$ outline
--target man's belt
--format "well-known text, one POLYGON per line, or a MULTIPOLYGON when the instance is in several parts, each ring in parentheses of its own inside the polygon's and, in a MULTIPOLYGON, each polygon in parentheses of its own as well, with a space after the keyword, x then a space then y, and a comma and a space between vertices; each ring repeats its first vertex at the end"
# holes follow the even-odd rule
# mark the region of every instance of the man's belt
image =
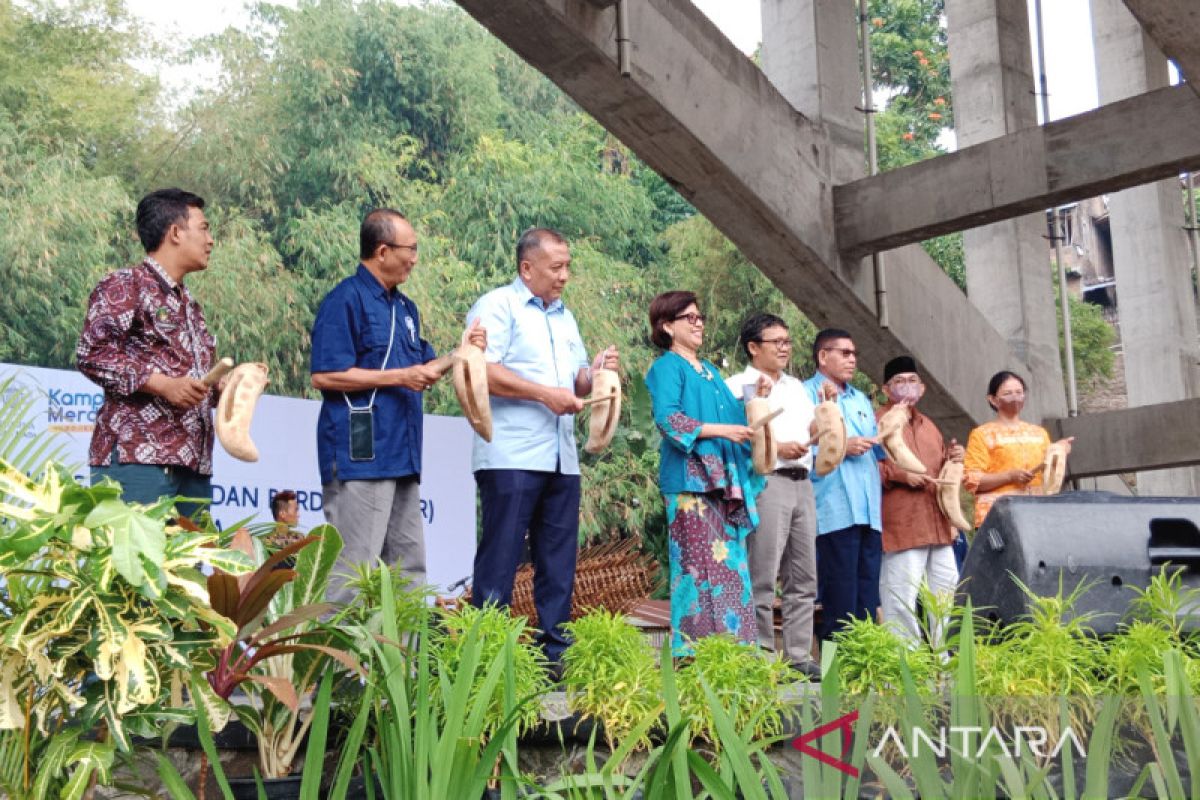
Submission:
POLYGON ((787 478, 794 481, 799 481, 808 479, 809 475, 809 469, 802 467, 792 467, 790 468, 781 468, 774 470, 771 474, 775 476, 779 476, 787 478))

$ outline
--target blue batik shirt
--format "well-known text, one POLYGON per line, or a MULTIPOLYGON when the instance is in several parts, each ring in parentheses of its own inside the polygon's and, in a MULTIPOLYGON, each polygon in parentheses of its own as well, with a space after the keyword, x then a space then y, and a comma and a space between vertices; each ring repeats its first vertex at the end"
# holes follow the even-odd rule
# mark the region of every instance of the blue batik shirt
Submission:
MULTIPOLYGON (((817 510, 818 535, 848 528, 857 525, 866 525, 877 531, 882 531, 881 509, 882 499, 882 484, 877 462, 887 458, 884 449, 878 445, 860 456, 845 458, 839 467, 823 477, 813 474, 812 479, 817 510)), ((876 418, 869 396, 847 383, 838 394, 837 403, 845 421, 847 438, 877 436, 876 418)), ((835 383, 820 372, 803 383, 815 405, 819 401, 819 389, 826 382, 835 383)), ((814 455, 819 448, 813 447, 814 455)))
MULTIPOLYGON (((385 366, 393 309, 395 313, 394 342, 385 368, 392 369, 424 364, 436 357, 433 347, 420 336, 420 318, 414 302, 397 289, 388 290, 360 263, 354 275, 343 280, 326 295, 318 310, 312 332, 311 372, 340 372, 355 367, 376 371, 385 366)), ((346 398, 358 409, 371 405, 372 390, 355 392, 325 391, 317 425, 317 451, 322 484, 336 480, 366 480, 404 477, 421 473, 423 414, 421 393, 403 387, 380 387, 374 396, 374 460, 353 462, 349 458, 349 411, 346 398)))

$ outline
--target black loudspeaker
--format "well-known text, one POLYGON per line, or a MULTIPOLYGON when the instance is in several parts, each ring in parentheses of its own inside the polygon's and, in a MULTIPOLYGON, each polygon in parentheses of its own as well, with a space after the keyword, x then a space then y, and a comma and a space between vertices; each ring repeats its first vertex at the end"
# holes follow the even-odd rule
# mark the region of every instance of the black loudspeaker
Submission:
MULTIPOLYGON (((1073 614, 1095 613, 1089 624, 1099 634, 1113 633, 1136 595, 1133 588, 1144 588, 1165 564, 1184 568, 1184 588, 1200 588, 1200 498, 1148 497, 1125 497, 1103 492, 1074 492, 1050 497, 1008 496, 998 499, 972 542, 962 569, 959 603, 967 595, 979 615, 1008 624, 1028 614, 1029 598, 1012 579, 1014 575, 1037 596, 1054 596, 1061 590, 1066 597, 1081 584, 1090 585, 1073 608, 1073 614)), ((1200 628, 1200 608, 1184 622, 1193 628, 1200 628)))

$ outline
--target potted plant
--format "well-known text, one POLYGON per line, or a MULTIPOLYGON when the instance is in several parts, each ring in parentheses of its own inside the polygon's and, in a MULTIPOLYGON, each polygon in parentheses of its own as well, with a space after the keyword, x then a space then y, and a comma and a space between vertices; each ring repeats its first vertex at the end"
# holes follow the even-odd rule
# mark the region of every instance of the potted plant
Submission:
MULTIPOLYGON (((570 709, 584 717, 601 722, 606 743, 611 751, 617 749, 618 743, 625 742, 648 716, 660 716, 664 710, 661 675, 654 651, 640 631, 621 614, 600 608, 566 625, 573 644, 565 651, 563 681, 570 709)), ((650 747, 650 734, 660 726, 655 723, 634 740, 634 750, 650 747)))
MULTIPOLYGON (((245 796, 256 798, 259 779, 278 797, 284 796, 277 787, 288 783, 298 793, 300 778, 291 772, 314 717, 303 708, 332 661, 361 676, 366 676, 356 657, 339 645, 339 635, 319 620, 334 609, 324 601, 329 575, 342 548, 342 539, 334 527, 323 524, 306 536, 270 554, 252 574, 240 577, 217 571, 207 580, 214 609, 237 626, 236 637, 212 653, 216 663, 197 690, 203 695, 215 730, 220 730, 233 715, 255 736, 258 754, 258 777, 241 782, 234 778, 230 783, 239 787, 245 782, 245 796), (234 701, 234 692, 241 687, 246 701, 234 701), (283 568, 284 561, 295 556, 295 568, 283 568)), ((241 548, 254 550, 247 533, 236 537, 241 548)))
MULTIPOLYGON (((433 699, 445 709, 445 694, 450 684, 463 673, 470 682, 469 700, 482 703, 485 710, 482 722, 484 735, 490 737, 505 720, 509 712, 505 698, 510 683, 517 699, 537 698, 550 690, 545 657, 532 640, 532 633, 524 617, 512 615, 507 608, 490 605, 480 609, 465 603, 455 610, 438 612, 436 629, 431 638, 431 654, 438 667, 438 674, 448 679, 436 681, 432 686, 433 699), (468 634, 473 632, 479 637, 479 664, 489 665, 503 658, 512 658, 503 684, 489 688, 485 673, 466 669, 468 662, 466 655, 471 646, 468 634)), ((525 703, 517 719, 516 734, 520 735, 540 722, 540 708, 538 703, 525 703)))
POLYGON ((84 487, 56 465, 46 462, 36 481, 7 461, 0 459, 0 712, 1 787, 12 798, 77 797, 96 779, 108 781, 115 760, 131 754, 133 736, 157 736, 165 722, 191 721, 181 693, 189 674, 212 663, 208 654, 234 640, 236 625, 213 610, 199 565, 207 563, 234 575, 248 571, 253 563, 242 553, 219 547, 219 531, 187 531, 168 525, 175 501, 169 497, 147 508, 122 502, 115 484, 84 487))
MULTIPOLYGON (((366 675, 357 658, 340 645, 340 635, 318 620, 335 608, 324 601, 330 573, 342 549, 342 537, 332 525, 321 525, 309 534, 270 554, 252 575, 238 577, 219 571, 209 577, 209 591, 215 611, 233 621, 238 631, 232 641, 214 652, 216 662, 198 691, 203 692, 216 730, 220 730, 233 714, 256 738, 259 776, 267 783, 291 782, 299 790, 299 778, 292 776, 293 765, 314 717, 304 710, 304 700, 312 695, 332 660, 360 675, 366 675), (244 690, 246 702, 230 702, 239 686, 244 690), (295 556, 294 570, 283 565, 295 556)), ((235 537, 236 546, 248 552, 256 552, 250 536, 244 532, 235 537)), ((251 778, 248 797, 257 798, 256 778, 251 778)))
POLYGON ((520 694, 517 686, 529 679, 519 677, 518 634, 510 620, 503 631, 491 627, 485 634, 483 621, 473 614, 470 623, 436 633, 432 628, 430 610, 410 616, 407 602, 397 603, 396 584, 382 565, 371 583, 378 588, 378 609, 373 613, 358 612, 380 628, 377 634, 362 638, 372 664, 363 702, 369 709, 367 771, 379 780, 385 797, 424 800, 480 797, 497 769, 506 786, 512 787, 517 779, 516 730, 522 719, 529 719, 531 698, 520 694), (416 627, 405 631, 398 622, 410 618, 416 627))
POLYGON ((795 682, 795 674, 780 658, 765 653, 757 647, 739 642, 729 635, 712 635, 696 640, 693 658, 677 669, 680 708, 684 717, 692 721, 694 733, 719 752, 724 741, 717 724, 715 698, 737 732, 746 732, 758 740, 777 735, 782 731, 782 722, 789 705, 780 692, 784 687, 795 682))
MULTIPOLYGON (((543 788, 546 797, 603 797, 617 800, 661 800, 697 796, 779 800, 790 796, 780 773, 766 753, 785 738, 782 734, 762 736, 759 717, 773 713, 773 706, 760 702, 758 687, 750 686, 750 705, 731 704, 728 690, 719 696, 707 678, 711 677, 728 684, 734 666, 749 667, 756 658, 768 666, 764 672, 749 676, 748 683, 755 684, 776 671, 781 679, 788 667, 776 667, 751 649, 727 637, 720 647, 709 649, 698 671, 693 662, 679 667, 671 657, 669 641, 664 641, 657 668, 661 702, 640 712, 640 717, 621 739, 614 737, 615 748, 603 764, 597 764, 594 729, 584 756, 584 773, 564 775, 543 788), (635 775, 624 774, 628 757, 647 740, 651 729, 665 727, 663 743, 652 746, 635 775), (697 734, 696 723, 702 735, 721 740, 721 749, 706 758, 690 746, 697 734), (707 702, 707 719, 694 719, 690 710, 695 702, 707 702), (681 681, 684 671, 692 671, 686 680, 699 699, 694 702, 684 695, 681 681)), ((592 624, 603 622, 590 632, 600 639, 624 639, 623 633, 609 628, 616 615, 592 615, 592 624)), ((577 667, 608 650, 611 645, 586 645, 588 654, 577 663, 577 667)), ((604 704, 619 706, 623 699, 613 694, 604 704)), ((615 710, 605 707, 597 713, 611 716, 615 710)), ((815 781, 804 785, 809 794, 814 793, 815 781)), ((602 667, 610 679, 611 667, 602 667)), ((621 650, 633 643, 622 642, 621 650)))

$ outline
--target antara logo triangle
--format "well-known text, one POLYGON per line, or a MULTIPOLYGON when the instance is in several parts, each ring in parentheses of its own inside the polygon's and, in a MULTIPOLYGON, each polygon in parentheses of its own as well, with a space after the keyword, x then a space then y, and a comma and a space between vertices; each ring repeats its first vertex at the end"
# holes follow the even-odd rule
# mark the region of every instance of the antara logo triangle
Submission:
POLYGON ((859 770, 846 761, 852 742, 854 726, 860 716, 857 710, 798 736, 792 742, 792 747, 836 769, 853 778, 859 778, 859 770), (809 744, 840 728, 842 735, 842 747, 841 758, 837 758, 809 744))

